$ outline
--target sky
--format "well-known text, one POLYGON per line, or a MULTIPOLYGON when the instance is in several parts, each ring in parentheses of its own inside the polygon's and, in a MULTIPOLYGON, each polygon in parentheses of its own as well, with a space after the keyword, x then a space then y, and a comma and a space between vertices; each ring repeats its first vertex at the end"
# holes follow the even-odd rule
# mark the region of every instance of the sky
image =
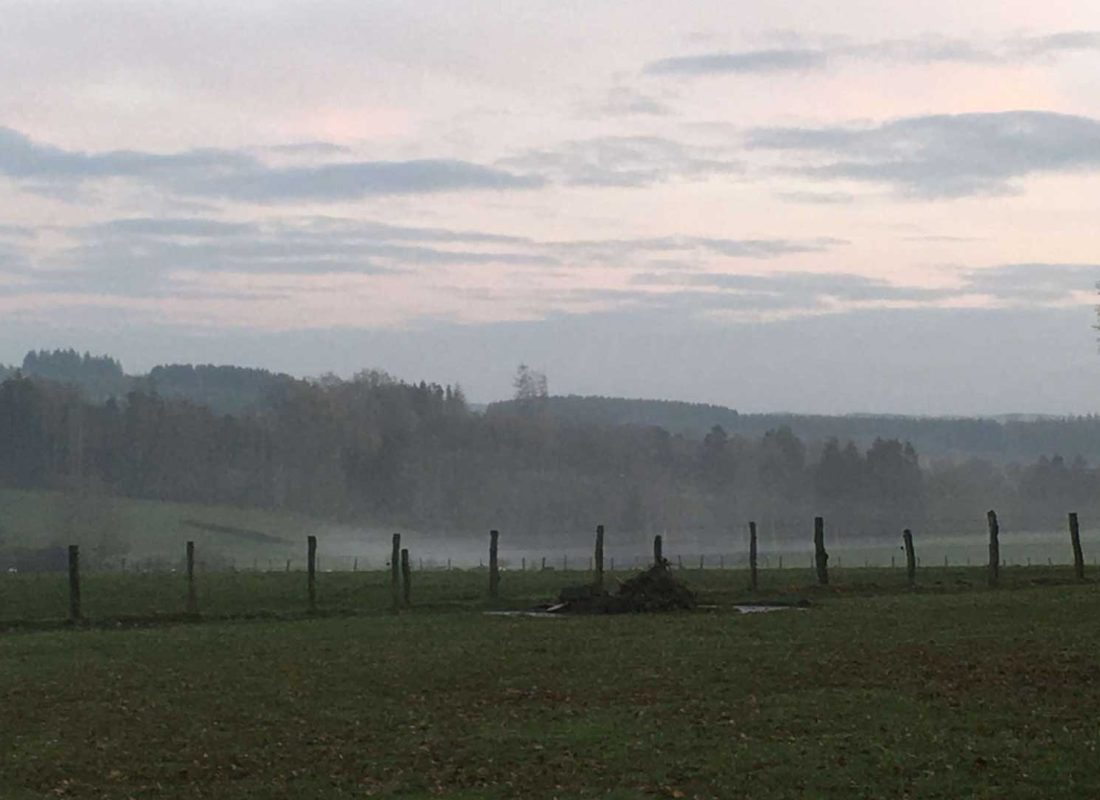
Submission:
POLYGON ((1100 412, 1100 367, 1094 309, 1100 263, 1100 5, 1093 2, 782 0, 748 2, 381 0, 345 2, 0 2, 0 363, 18 364, 28 349, 69 347, 117 356, 130 373, 171 362, 243 364, 310 376, 380 367, 403 379, 461 383, 472 401, 504 399, 519 362, 547 373, 552 393, 650 397, 716 403, 747 411, 868 412, 954 415, 1100 412))

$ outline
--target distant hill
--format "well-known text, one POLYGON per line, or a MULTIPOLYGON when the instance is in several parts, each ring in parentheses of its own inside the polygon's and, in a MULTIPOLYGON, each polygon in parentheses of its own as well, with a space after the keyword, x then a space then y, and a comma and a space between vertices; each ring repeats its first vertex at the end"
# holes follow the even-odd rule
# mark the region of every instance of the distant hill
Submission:
POLYGON ((24 358, 21 369, 24 375, 76 386, 88 399, 98 403, 110 398, 124 395, 131 387, 131 379, 125 375, 120 362, 108 356, 94 356, 86 352, 82 354, 73 349, 48 351, 29 351, 24 358))
MULTIPOLYGON (((1003 462, 1034 459, 1043 455, 1060 454, 1067 458, 1080 456, 1094 463, 1100 462, 1100 416, 1062 418, 1012 415, 999 418, 929 417, 860 414, 837 416, 780 413, 746 414, 727 407, 689 402, 584 396, 553 396, 542 401, 543 412, 557 418, 590 424, 655 426, 692 439, 701 439, 715 426, 721 426, 727 434, 757 437, 770 430, 786 427, 806 442, 821 442, 833 437, 866 446, 878 438, 910 441, 924 457, 981 457, 1003 462)), ((486 414, 520 413, 522 406, 512 401, 489 404, 486 414)))
POLYGON ((155 392, 163 397, 185 400, 208 407, 220 414, 236 414, 269 408, 273 400, 299 380, 288 375, 261 369, 230 366, 175 364, 154 367, 148 374, 128 375, 124 373, 121 363, 110 356, 99 356, 68 350, 32 351, 27 354, 19 368, 0 365, 0 382, 18 371, 27 376, 76 387, 87 400, 99 404, 111 398, 121 398, 133 390, 155 392))
MULTIPOLYGON (((1094 464, 1100 463, 1100 416, 1062 418, 1020 414, 989 418, 921 417, 859 414, 835 416, 780 413, 746 414, 724 406, 689 402, 588 396, 558 396, 539 400, 541 412, 562 420, 604 426, 650 426, 699 441, 718 425, 728 434, 752 438, 785 426, 806 443, 821 443, 833 438, 867 447, 877 438, 911 442, 925 460, 939 458, 963 459, 977 456, 1004 464, 1057 454, 1069 460, 1079 456, 1094 464)), ((157 366, 145 375, 127 375, 117 359, 69 350, 30 351, 19 368, 0 365, 0 381, 19 370, 25 375, 77 387, 88 400, 99 404, 111 397, 119 398, 136 389, 208 407, 219 414, 238 414, 269 409, 295 385, 304 382, 286 374, 261 369, 232 366, 176 364, 157 366)), ((531 407, 506 400, 483 407, 486 415, 527 414, 531 407)), ((482 412, 481 406, 470 406, 473 411, 482 412)))
POLYGON ((260 369, 231 366, 199 365, 177 365, 155 366, 147 376, 135 380, 137 388, 154 391, 163 397, 183 399, 208 407, 220 413, 235 414, 269 408, 272 402, 298 380, 288 375, 260 369))

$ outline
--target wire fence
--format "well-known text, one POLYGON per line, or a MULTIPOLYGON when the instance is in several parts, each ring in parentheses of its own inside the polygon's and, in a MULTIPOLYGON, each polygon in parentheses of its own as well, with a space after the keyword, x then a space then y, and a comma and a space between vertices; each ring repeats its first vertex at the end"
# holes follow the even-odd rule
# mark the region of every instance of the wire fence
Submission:
MULTIPOLYGON (((552 594, 564 581, 583 582, 597 569, 619 576, 647 568, 654 563, 653 551, 640 548, 637 535, 618 545, 612 532, 605 543, 600 534, 600 553, 580 542, 551 551, 520 541, 510 548, 507 536, 501 536, 499 552, 493 554, 486 536, 482 556, 474 556, 469 547, 422 556, 405 550, 404 570, 393 560, 398 548, 375 546, 360 553, 327 552, 315 536, 307 537, 297 558, 263 557, 207 561, 191 541, 175 562, 170 558, 100 563, 88 570, 76 545, 65 548, 65 563, 27 572, 12 568, 0 573, 0 621, 9 625, 30 620, 67 619, 74 622, 88 619, 228 617, 396 609, 405 604, 409 583, 420 584, 418 597, 429 604, 484 602, 494 583, 482 573, 523 574, 523 581, 508 588, 515 603, 552 594)), ((750 569, 748 535, 729 535, 722 547, 673 533, 662 534, 664 559, 670 569, 686 575, 720 575, 750 569)), ((1063 568, 1075 562, 1069 527, 1037 531, 998 531, 998 567, 1063 568)), ((990 567, 989 535, 923 536, 916 532, 915 567, 919 570, 990 567)), ((907 566, 901 539, 847 539, 842 535, 827 540, 828 569, 836 570, 893 569, 901 582, 907 566)), ((780 581, 784 571, 814 570, 818 565, 814 545, 808 536, 799 541, 758 541, 756 568, 780 581)), ((1096 566, 1100 550, 1100 529, 1080 530, 1082 562, 1096 566)))

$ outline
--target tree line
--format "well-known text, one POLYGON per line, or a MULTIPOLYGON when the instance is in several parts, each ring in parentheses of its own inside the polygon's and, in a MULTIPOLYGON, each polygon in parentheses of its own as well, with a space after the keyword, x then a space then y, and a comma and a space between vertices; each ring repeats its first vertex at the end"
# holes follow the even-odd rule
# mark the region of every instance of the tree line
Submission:
POLYGON ((864 446, 835 437, 806 441, 784 426, 754 436, 732 434, 717 424, 699 439, 649 425, 614 425, 580 422, 549 413, 551 401, 539 380, 517 382, 518 401, 472 412, 460 387, 400 381, 380 371, 365 371, 349 379, 271 381, 261 404, 228 414, 187 398, 163 396, 155 386, 140 386, 99 403, 71 386, 15 373, 0 385, 0 485, 32 489, 80 489, 130 497, 290 510, 335 520, 392 524, 442 533, 506 529, 518 537, 586 537, 595 521, 609 525, 623 537, 675 531, 705 539, 725 536, 751 518, 759 522, 763 536, 805 539, 807 519, 826 515, 832 535, 896 537, 902 526, 947 535, 980 531, 985 508, 995 507, 1018 528, 1057 526, 1066 510, 1100 511, 1100 472, 1080 458, 1042 457, 1030 463, 1004 466, 982 459, 922 462, 912 443, 881 437, 864 446))
MULTIPOLYGON (((953 417, 924 417, 868 414, 828 415, 777 413, 742 413, 724 406, 676 401, 573 395, 550 397, 545 407, 546 413, 563 419, 605 425, 653 425, 693 438, 702 438, 716 423, 731 435, 758 436, 780 427, 789 427, 806 441, 824 441, 831 437, 868 447, 877 437, 912 442, 925 457, 947 457, 955 459, 978 456, 1002 463, 1034 460, 1044 454, 1060 453, 1070 458, 1078 455, 1100 462, 1100 416, 1051 417, 1015 415, 993 418, 953 417)), ((511 401, 493 404, 492 408, 507 406, 511 401)))

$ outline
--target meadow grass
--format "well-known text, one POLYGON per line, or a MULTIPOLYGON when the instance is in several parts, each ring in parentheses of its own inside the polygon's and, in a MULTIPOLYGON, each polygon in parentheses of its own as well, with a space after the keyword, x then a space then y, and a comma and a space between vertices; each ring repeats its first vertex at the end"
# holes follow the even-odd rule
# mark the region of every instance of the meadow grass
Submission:
MULTIPOLYGON (((674 569, 673 573, 699 593, 704 604, 750 602, 770 599, 786 603, 805 599, 912 592, 925 593, 968 592, 987 584, 986 568, 921 568, 916 586, 909 589, 904 569, 900 568, 832 568, 832 586, 820 587, 810 569, 761 569, 757 593, 748 591, 749 575, 747 569, 674 569)), ((196 586, 200 616, 211 619, 303 615, 307 610, 307 576, 303 570, 289 571, 224 571, 197 573, 196 586)), ((183 571, 138 573, 90 572, 81 577, 82 612, 88 622, 149 621, 182 614, 186 606, 187 583, 183 571)), ((64 619, 68 612, 68 574, 54 573, 0 574, 0 628, 64 619)), ((374 570, 355 572, 318 572, 317 577, 317 612, 330 615, 386 613, 392 609, 390 572, 374 570)), ((419 610, 489 609, 487 569, 415 570, 411 574, 413 602, 419 610)), ((553 600, 561 588, 591 582, 592 572, 551 570, 503 571, 499 599, 490 607, 520 609, 553 600)), ((1025 588, 1066 582, 1073 574, 1069 566, 1007 567, 1001 570, 1004 588, 1025 588)), ((606 573, 610 589, 637 572, 622 570, 606 573)))
MULTIPOLYGON (((1100 796, 1097 716, 1100 711, 1100 587, 1066 582, 1066 569, 1006 570, 1004 590, 987 590, 981 570, 924 570, 917 590, 906 588, 902 570, 836 570, 829 588, 813 587, 807 570, 766 571, 758 597, 812 600, 808 610, 739 616, 730 605, 746 596, 744 572, 682 570, 709 609, 687 613, 546 619, 485 616, 484 571, 415 573, 413 609, 389 614, 385 573, 319 575, 321 608, 355 614, 276 621, 225 621, 119 630, 96 628, 0 635, 0 797, 159 798, 346 798, 371 796, 476 798, 659 797, 969 797, 1014 798, 1100 796)), ((305 603, 303 574, 223 575, 225 609, 248 602, 297 614, 305 603)), ((139 583, 168 608, 162 576, 107 576, 99 594, 88 583, 87 608, 132 608, 139 583)), ((505 573, 500 606, 522 607, 587 574, 505 573)), ((207 585, 204 609, 220 596, 207 585)), ((182 605, 181 581, 170 596, 182 605)))
POLYGON ((299 555, 299 543, 307 532, 315 531, 321 523, 304 516, 280 511, 147 500, 93 494, 85 497, 64 492, 0 488, 0 544, 10 547, 37 547, 82 543, 89 554, 105 535, 124 546, 123 552, 110 558, 116 567, 124 556, 132 563, 147 560, 180 561, 186 540, 195 540, 208 557, 222 562, 232 559, 250 560, 256 556, 278 559, 299 555), (187 524, 187 520, 260 531, 287 544, 268 542, 260 545, 235 537, 202 530, 187 524))

